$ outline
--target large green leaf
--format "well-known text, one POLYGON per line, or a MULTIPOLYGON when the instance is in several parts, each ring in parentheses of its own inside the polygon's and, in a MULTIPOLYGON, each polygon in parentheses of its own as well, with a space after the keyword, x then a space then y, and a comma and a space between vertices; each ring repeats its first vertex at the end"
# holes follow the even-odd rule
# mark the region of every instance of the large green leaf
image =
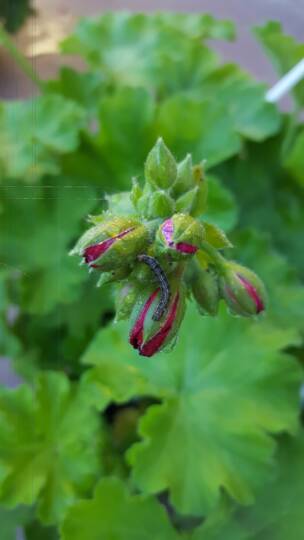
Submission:
POLYGON ((213 99, 204 99, 181 93, 168 98, 160 105, 157 124, 158 133, 163 136, 166 143, 179 159, 183 159, 188 152, 192 153, 194 162, 205 160, 208 168, 238 153, 241 147, 240 137, 235 133, 233 122, 227 110, 213 99))
POLYGON ((84 124, 84 110, 71 101, 58 95, 43 95, 29 101, 1 104, 0 111, 0 180, 6 177, 14 179, 36 180, 46 173, 56 175, 59 171, 59 159, 62 154, 73 151, 77 148, 79 133, 84 124))
POLYGON ((297 412, 299 371, 291 358, 278 351, 290 341, 290 333, 282 332, 267 324, 232 318, 223 310, 217 319, 203 319, 191 308, 183 325, 179 342, 173 354, 160 353, 151 362, 139 357, 127 346, 127 325, 119 325, 100 332, 84 356, 83 361, 95 366, 87 375, 88 392, 96 402, 122 401, 134 396, 146 394, 164 399, 163 404, 150 407, 140 423, 140 435, 144 439, 129 450, 128 459, 133 468, 133 482, 146 493, 157 493, 169 488, 172 503, 183 513, 201 514, 210 511, 218 501, 221 486, 240 503, 252 503, 256 490, 271 473, 274 441, 268 434, 285 430, 294 431, 297 424, 297 412))
POLYGON ((255 505, 246 509, 238 509, 233 513, 230 508, 216 514, 194 533, 193 540, 243 540, 287 540, 299 540, 303 535, 303 511, 304 489, 304 437, 303 431, 297 439, 285 438, 280 446, 279 457, 279 465, 277 477, 272 483, 268 484, 260 494, 255 505))
MULTIPOLYGON (((271 58, 276 68, 280 75, 284 75, 288 71, 294 67, 304 56, 304 43, 298 43, 294 37, 289 35, 285 34, 280 23, 275 21, 270 21, 263 26, 255 28, 255 34, 271 58)), ((300 105, 304 106, 304 81, 301 81, 293 90, 296 99, 300 105)))
POLYGON ((9 269, 13 270, 22 283, 22 302, 25 310, 34 313, 48 313, 59 303, 65 304, 78 297, 78 288, 86 278, 86 269, 79 267, 76 261, 68 256, 68 252, 80 231, 80 224, 88 212, 96 206, 96 198, 92 189, 87 186, 74 184, 73 179, 58 177, 55 181, 45 186, 20 186, 9 184, 2 187, 2 195, 5 207, 0 215, 0 224, 2 232, 0 254, 2 261, 9 269))
POLYGON ((251 143, 246 145, 241 159, 235 158, 220 166, 216 173, 233 190, 239 206, 240 226, 254 227, 261 231, 270 233, 273 245, 281 251, 288 258, 290 263, 298 268, 299 272, 303 275, 304 261, 304 252, 302 248, 304 225, 304 214, 303 210, 304 198, 304 190, 295 182, 294 178, 282 168, 282 144, 284 144, 284 132, 277 137, 272 138, 262 144, 251 143))
POLYGON ((274 105, 266 102, 265 99, 266 86, 255 82, 250 75, 243 71, 236 64, 226 64, 214 70, 210 75, 206 77, 201 86, 197 91, 202 96, 215 99, 224 106, 226 111, 230 113, 236 131, 246 138, 257 141, 261 141, 278 132, 281 124, 280 114, 274 105))
POLYGON ((155 138, 154 127, 155 103, 153 98, 149 92, 142 88, 136 88, 120 87, 112 94, 103 98, 100 103, 100 110, 99 114, 100 130, 95 141, 109 169, 110 178, 115 178, 115 185, 130 189, 132 177, 142 172, 143 164, 155 138))
POLYGON ((84 495, 91 489, 97 476, 100 472, 100 446, 99 421, 84 395, 68 382, 64 375, 50 372, 39 377, 34 392, 28 386, 22 386, 15 390, 1 389, 0 402, 0 501, 8 507, 24 504, 30 505, 37 501, 39 518, 46 523, 53 523, 61 520, 67 507, 79 497, 84 495))
POLYGON ((157 92, 166 93, 178 88, 187 88, 198 82, 218 64, 216 55, 201 43, 203 37, 233 37, 233 26, 226 22, 217 22, 212 17, 198 16, 183 16, 164 14, 151 15, 119 13, 108 13, 97 19, 83 19, 76 28, 74 34, 66 39, 62 46, 64 52, 80 54, 96 69, 101 69, 106 76, 108 85, 123 86, 141 86, 152 88, 157 92))
POLYGON ((206 221, 215 225, 226 231, 230 230, 236 225, 238 217, 238 211, 235 199, 231 191, 228 190, 219 179, 213 176, 208 176, 207 180, 208 182, 208 191, 207 210, 203 217, 206 221))
POLYGON ((70 509, 63 524, 61 536, 62 540, 112 540, 173 540, 179 537, 170 524, 169 519, 164 508, 155 499, 127 493, 125 486, 117 478, 108 478, 100 481, 96 489, 93 500, 79 502, 70 509))

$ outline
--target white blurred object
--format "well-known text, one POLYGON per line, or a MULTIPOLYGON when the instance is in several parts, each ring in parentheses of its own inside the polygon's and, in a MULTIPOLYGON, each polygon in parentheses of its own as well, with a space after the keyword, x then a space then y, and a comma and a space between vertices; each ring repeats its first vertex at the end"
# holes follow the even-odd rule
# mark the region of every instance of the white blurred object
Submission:
POLYGON ((268 90, 265 96, 266 101, 273 103, 278 101, 286 94, 299 82, 304 78, 304 58, 300 61, 285 75, 271 88, 268 90))

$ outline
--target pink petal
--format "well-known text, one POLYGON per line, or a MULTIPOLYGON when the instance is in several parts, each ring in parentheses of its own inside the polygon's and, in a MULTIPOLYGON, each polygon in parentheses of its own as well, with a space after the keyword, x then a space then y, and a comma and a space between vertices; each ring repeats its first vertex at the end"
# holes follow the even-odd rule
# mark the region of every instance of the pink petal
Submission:
POLYGON ((172 219, 169 219, 165 221, 162 226, 162 231, 166 241, 167 245, 169 245, 169 246, 173 245, 172 236, 174 231, 174 227, 172 219))
POLYGON ((175 245, 175 246, 177 250, 183 253, 192 254, 197 253, 195 252, 199 249, 195 246, 187 243, 181 242, 180 242, 175 245))

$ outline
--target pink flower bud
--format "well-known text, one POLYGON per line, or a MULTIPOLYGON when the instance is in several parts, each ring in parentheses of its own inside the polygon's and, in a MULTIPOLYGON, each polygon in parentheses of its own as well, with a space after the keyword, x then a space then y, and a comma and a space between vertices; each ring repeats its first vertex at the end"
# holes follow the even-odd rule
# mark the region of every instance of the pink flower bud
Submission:
POLYGON ((266 299, 266 292, 263 284, 256 274, 250 270, 234 262, 228 262, 226 273, 220 279, 220 287, 222 295, 231 311, 242 316, 251 316, 260 314, 265 309, 266 299))
POLYGON ((160 290, 158 289, 149 294, 148 298, 143 296, 142 297, 135 308, 135 320, 130 335, 130 343, 134 348, 138 350, 140 355, 150 357, 161 350, 171 342, 176 335, 182 320, 184 313, 185 304, 184 299, 184 292, 181 290, 177 290, 173 293, 167 310, 160 321, 153 321, 153 314, 158 304, 160 290))
POLYGON ((190 216, 183 214, 175 214, 175 215, 163 222, 160 227, 156 239, 158 252, 169 252, 173 257, 174 254, 191 255, 195 254, 199 247, 204 235, 204 229, 202 224, 190 216))

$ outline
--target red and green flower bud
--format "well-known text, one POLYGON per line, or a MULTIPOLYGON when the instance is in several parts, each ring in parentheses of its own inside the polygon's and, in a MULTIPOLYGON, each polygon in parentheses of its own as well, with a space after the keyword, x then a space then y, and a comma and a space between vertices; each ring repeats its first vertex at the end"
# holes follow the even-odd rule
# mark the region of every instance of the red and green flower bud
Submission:
POLYGON ((245 267, 233 262, 227 262, 223 274, 219 279, 221 293, 227 304, 231 312, 243 316, 254 316, 264 311, 266 303, 266 293, 265 288, 262 282, 255 273, 245 267))
POLYGON ((132 318, 132 326, 130 334, 130 344, 143 356, 150 357, 159 352, 174 342, 185 312, 185 296, 184 285, 172 287, 170 301, 166 310, 162 317, 159 321, 154 321, 153 316, 160 300, 160 289, 150 290, 140 295, 133 311, 132 318))
POLYGON ((205 270, 196 268, 193 273, 191 281, 191 285, 193 296, 196 301, 198 305, 199 311, 203 314, 207 314, 213 316, 217 315, 220 297, 219 285, 218 280, 218 275, 214 271, 210 270, 205 270))
POLYGON ((71 254, 78 254, 83 257, 86 264, 93 268, 98 268, 104 271, 114 270, 119 267, 129 265, 140 252, 145 249, 148 243, 149 237, 147 229, 137 221, 131 218, 115 217, 91 228, 84 234, 71 252, 71 254))
POLYGON ((154 146, 148 155, 145 165, 145 177, 148 183, 152 185, 154 188, 167 189, 173 186, 177 175, 177 165, 173 155, 164 143, 162 138, 159 138, 154 146))
POLYGON ((169 253, 173 258, 185 256, 194 255, 199 248, 204 238, 204 228, 202 224, 188 215, 184 214, 175 214, 160 225, 156 235, 156 249, 158 253, 169 253))

